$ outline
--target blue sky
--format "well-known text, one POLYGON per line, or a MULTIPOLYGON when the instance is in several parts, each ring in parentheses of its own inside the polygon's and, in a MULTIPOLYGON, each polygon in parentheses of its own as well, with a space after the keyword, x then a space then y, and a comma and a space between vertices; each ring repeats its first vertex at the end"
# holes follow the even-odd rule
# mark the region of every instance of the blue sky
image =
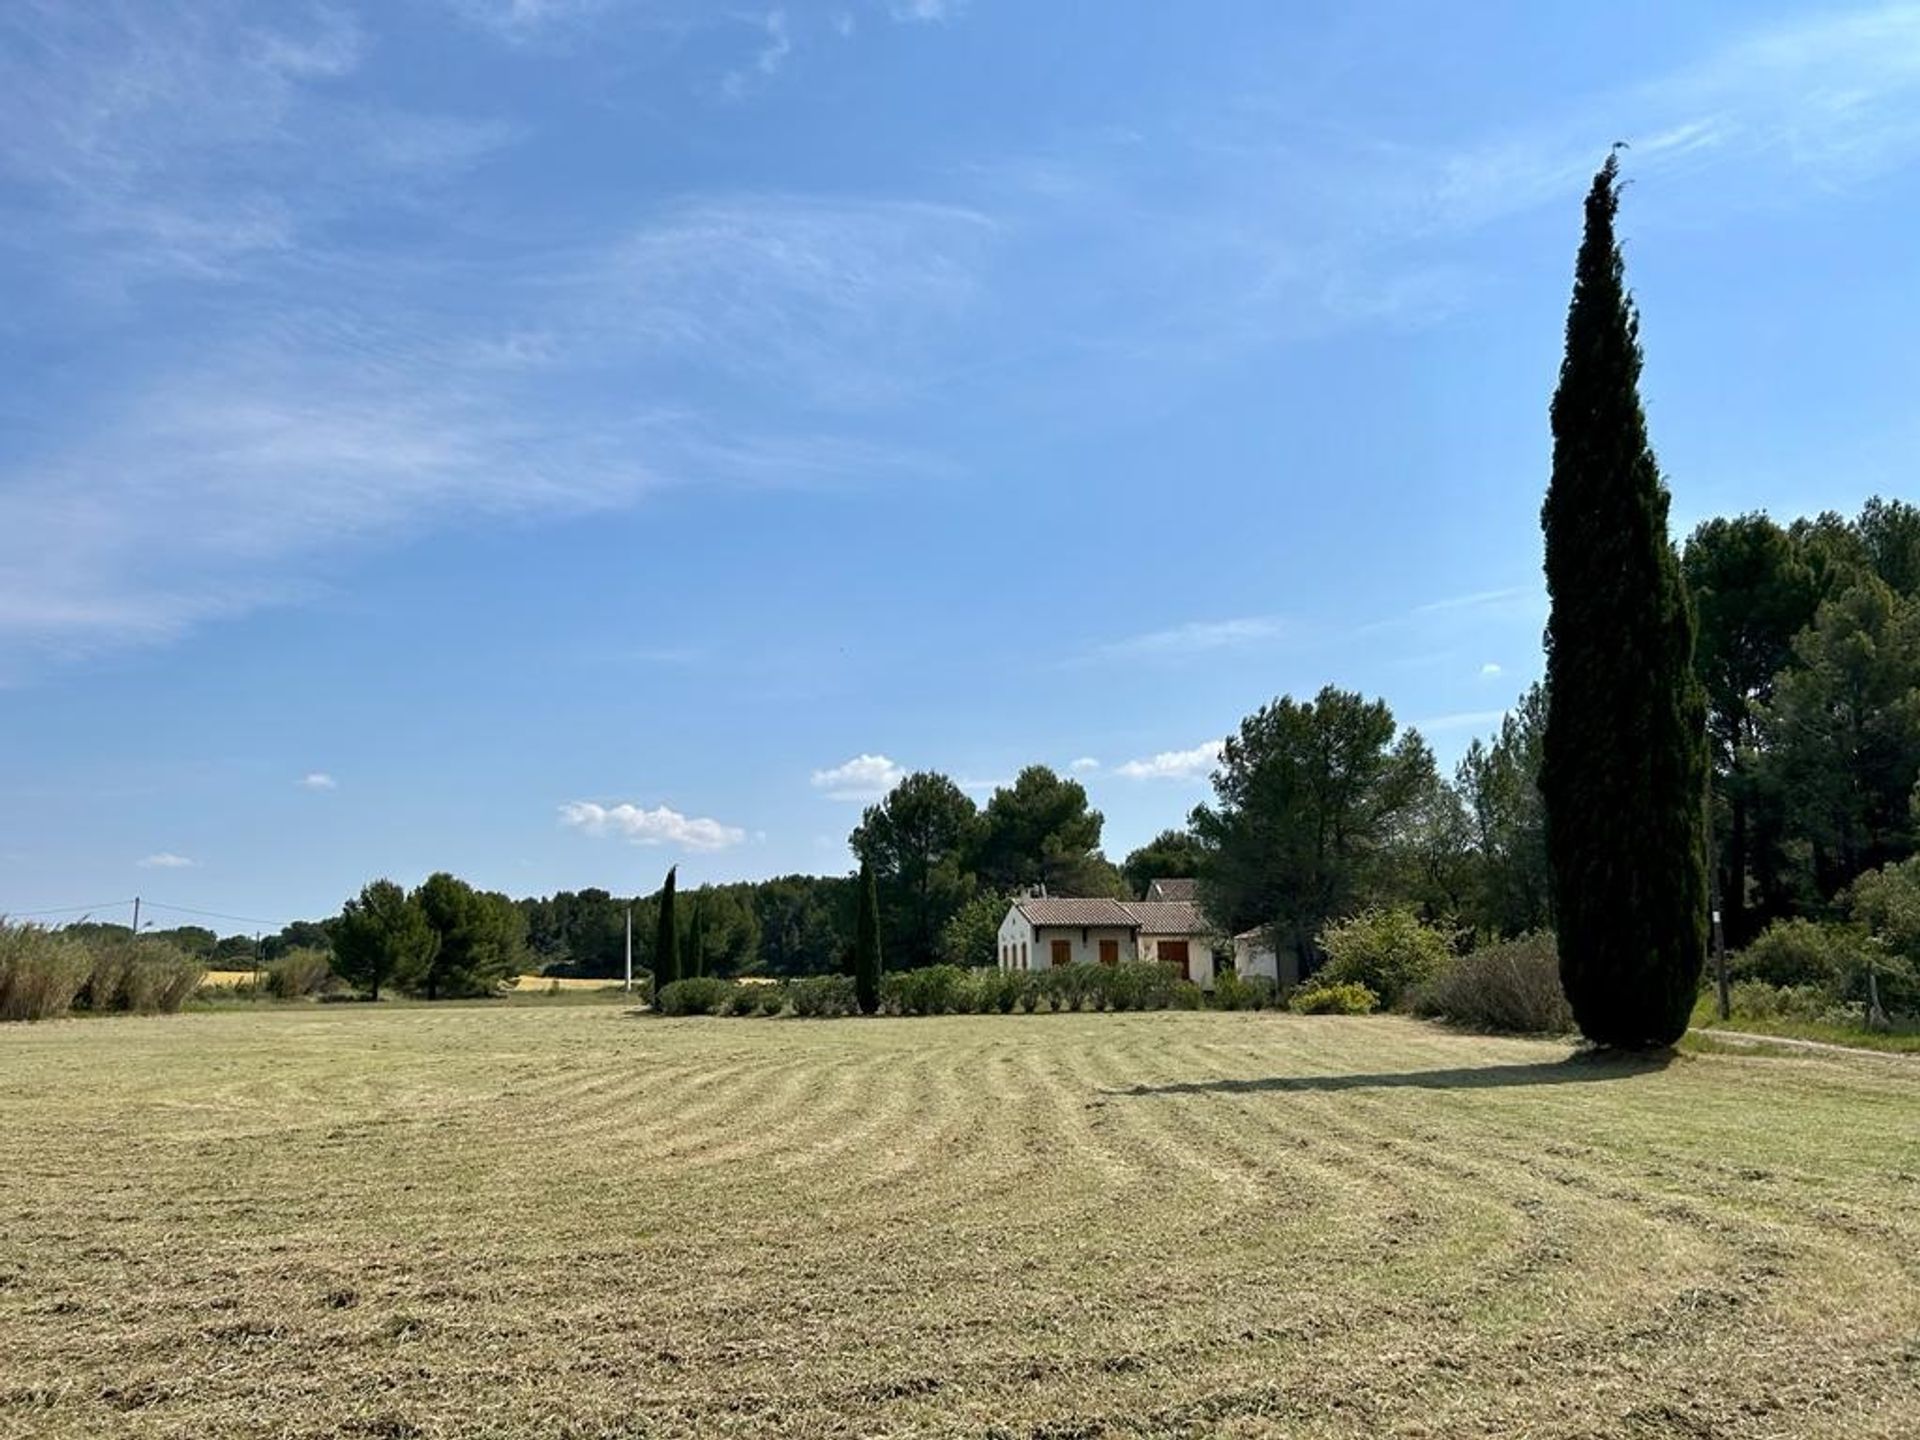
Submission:
POLYGON ((505 891, 650 890, 673 861, 691 881, 846 868, 845 832, 900 769, 941 768, 979 794, 1038 760, 1086 781, 1117 858, 1203 798, 1209 748, 1257 704, 1333 682, 1382 696, 1450 762, 1540 670, 1538 509, 1580 192, 1611 141, 1631 141, 1623 228, 1650 356, 1644 392, 1679 523, 1755 507, 1789 515, 1912 490, 1920 259, 1920 6, 1614 5, 1058 4, 908 0, 728 7, 663 0, 404 0, 306 5, 12 0, 0 14, 0 902, 13 913, 129 897, 274 921, 329 912, 366 878, 447 869, 505 891))

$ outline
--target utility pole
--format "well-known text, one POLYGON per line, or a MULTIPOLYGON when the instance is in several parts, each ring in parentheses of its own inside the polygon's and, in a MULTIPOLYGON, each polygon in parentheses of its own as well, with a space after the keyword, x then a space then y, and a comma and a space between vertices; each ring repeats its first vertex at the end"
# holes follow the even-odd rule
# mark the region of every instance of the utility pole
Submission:
POLYGON ((137 895, 133 900, 132 933, 137 939, 140 929, 140 918, 141 898, 137 895))
POLYGON ((253 986, 256 996, 258 992, 260 981, 261 955, 261 933, 257 931, 255 937, 253 975, 253 986))
POLYGON ((632 924, 632 908, 629 902, 625 914, 625 991, 631 994, 633 987, 632 924))
POLYGON ((1711 933, 1716 969, 1718 1019, 1724 1023, 1731 1019, 1729 974, 1716 875, 1712 885, 1711 933))

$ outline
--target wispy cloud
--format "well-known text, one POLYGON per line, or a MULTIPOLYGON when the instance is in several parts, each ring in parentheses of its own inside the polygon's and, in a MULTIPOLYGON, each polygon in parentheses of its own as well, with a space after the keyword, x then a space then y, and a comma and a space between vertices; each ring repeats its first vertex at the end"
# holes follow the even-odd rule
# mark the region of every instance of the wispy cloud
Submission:
POLYGON ((1287 627, 1279 617, 1254 616, 1212 621, 1195 621, 1137 635, 1100 646, 1095 653, 1100 656, 1115 658, 1175 657, 1249 645, 1271 640, 1282 635, 1287 627))
POLYGON ((780 69, 793 49, 793 45, 787 13, 776 7, 768 11, 758 22, 765 36, 748 69, 730 70, 722 80, 723 92, 731 99, 743 98, 755 77, 764 80, 772 78, 780 69))
POLYGON ((784 394, 803 384, 817 402, 862 405, 897 396, 915 383, 981 293, 981 267, 998 229, 989 215, 968 206, 897 200, 831 200, 801 196, 761 194, 693 199, 672 207, 609 250, 603 262, 577 276, 583 306, 612 343, 646 346, 689 364, 777 385, 784 394))
POLYGON ((940 23, 958 18, 967 8, 968 0, 886 0, 889 15, 896 21, 914 23, 940 23))
POLYGON ((704 853, 724 850, 745 842, 746 830, 708 818, 691 818, 664 805, 650 810, 627 802, 607 807, 593 802, 570 802, 560 807, 562 823, 592 836, 614 835, 638 844, 674 846, 688 851, 704 853))
POLYGON ((334 776, 325 772, 314 771, 306 773, 297 783, 301 788, 311 791, 331 791, 338 788, 338 783, 334 776))
POLYGON ((1496 662, 1489 661, 1481 665, 1479 673, 1484 678, 1492 678, 1501 676, 1504 672, 1502 666, 1496 662))
POLYGON ((1193 780, 1206 778, 1217 766, 1225 742, 1213 739, 1186 750, 1160 752, 1150 757, 1128 761, 1117 767, 1116 773, 1129 779, 1150 780, 1193 780))
POLYGON ((139 868, 160 869, 178 869, 195 867, 198 862, 182 855, 171 852, 158 852, 144 857, 136 862, 139 868))
POLYGON ((862 753, 839 765, 813 771, 810 782, 813 788, 836 800, 875 800, 883 797, 905 778, 905 769, 884 754, 862 753))
POLYGON ((1070 762, 1069 769, 1077 773, 1085 773, 1098 770, 1101 766, 1100 760, 1090 756, 1077 757, 1070 762))

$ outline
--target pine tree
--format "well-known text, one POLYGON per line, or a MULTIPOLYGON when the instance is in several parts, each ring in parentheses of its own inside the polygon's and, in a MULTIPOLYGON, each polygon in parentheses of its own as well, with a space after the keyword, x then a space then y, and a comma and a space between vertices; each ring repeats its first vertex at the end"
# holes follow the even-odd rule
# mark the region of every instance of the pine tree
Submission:
POLYGON ((1598 1044, 1625 1049, 1668 1046, 1686 1030, 1705 956, 1707 913, 1705 838, 1708 759, 1703 695, 1692 669, 1693 621, 1667 530, 1669 496, 1650 446, 1637 388, 1641 364, 1637 314, 1624 284, 1624 265, 1614 232, 1619 196, 1617 156, 1610 155, 1589 191, 1559 383, 1552 405, 1553 464, 1542 517, 1551 608, 1547 638, 1548 711, 1540 785, 1546 810, 1562 980, 1580 1030, 1598 1044))
POLYGON ((675 899, 677 867, 672 867, 666 878, 660 898, 653 960, 654 982, 653 994, 656 1001, 664 988, 680 978, 680 958, 675 899))
POLYGON ((861 866, 855 953, 855 986, 857 1003, 862 1014, 873 1015, 879 1008, 882 965, 877 887, 872 867, 865 863, 861 866))

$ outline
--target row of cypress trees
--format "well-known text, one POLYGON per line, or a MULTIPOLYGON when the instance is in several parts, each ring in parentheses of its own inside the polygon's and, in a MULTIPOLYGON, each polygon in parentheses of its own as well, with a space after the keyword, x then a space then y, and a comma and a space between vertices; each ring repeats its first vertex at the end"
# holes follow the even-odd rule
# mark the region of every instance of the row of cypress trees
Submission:
MULTIPOLYGON (((689 948, 693 955, 691 976, 684 973, 677 916, 677 866, 670 868, 660 895, 655 946, 654 993, 681 979, 698 977, 704 952, 704 921, 697 900, 689 928, 689 948)), ((861 864, 853 969, 857 1004, 863 1014, 872 1015, 879 1009, 882 966, 877 888, 871 865, 861 864)))

